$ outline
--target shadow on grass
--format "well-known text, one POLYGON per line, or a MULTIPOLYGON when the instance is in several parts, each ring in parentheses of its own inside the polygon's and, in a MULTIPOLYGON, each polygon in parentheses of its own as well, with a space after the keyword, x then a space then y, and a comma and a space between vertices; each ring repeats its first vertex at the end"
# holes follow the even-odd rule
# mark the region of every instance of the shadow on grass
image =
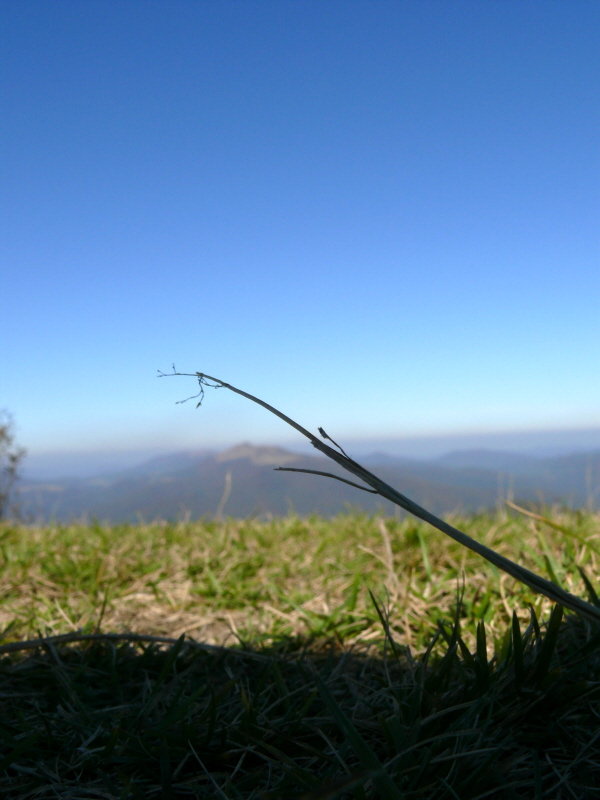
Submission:
POLYGON ((600 798, 600 630, 574 616, 562 621, 562 609, 556 607, 548 624, 540 626, 533 612, 528 630, 520 631, 517 617, 491 657, 483 623, 477 627, 476 644, 471 651, 461 637, 459 615, 449 624, 441 624, 426 653, 416 658, 389 637, 376 648, 341 652, 336 644, 283 640, 267 647, 205 648, 180 640, 172 646, 102 640, 66 646, 49 643, 27 655, 5 655, 0 662, 0 782, 2 798, 230 798, 321 800, 337 798, 461 798, 600 798))

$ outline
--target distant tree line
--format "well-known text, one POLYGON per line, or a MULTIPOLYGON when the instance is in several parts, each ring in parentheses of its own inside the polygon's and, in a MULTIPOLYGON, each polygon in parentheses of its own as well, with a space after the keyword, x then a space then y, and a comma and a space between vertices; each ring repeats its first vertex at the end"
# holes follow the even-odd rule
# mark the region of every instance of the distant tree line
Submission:
POLYGON ((15 486, 19 476, 19 470, 23 459, 26 453, 25 449, 17 446, 15 439, 14 422, 12 415, 4 409, 0 414, 0 521, 18 513, 14 497, 15 486))

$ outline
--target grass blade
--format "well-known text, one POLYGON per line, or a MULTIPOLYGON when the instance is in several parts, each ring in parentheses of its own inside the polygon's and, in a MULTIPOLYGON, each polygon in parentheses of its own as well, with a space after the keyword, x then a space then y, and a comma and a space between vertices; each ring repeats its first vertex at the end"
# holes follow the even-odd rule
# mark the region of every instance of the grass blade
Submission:
MULTIPOLYGON (((562 589, 558 584, 541 577, 469 536, 419 505, 383 481, 374 474, 342 452, 335 450, 285 414, 264 401, 219 379, 200 372, 192 373, 179 373, 174 370, 170 375, 192 377, 197 380, 200 388, 199 396, 203 398, 205 385, 214 388, 225 388, 261 406, 285 422, 311 441, 312 445, 318 450, 369 486, 386 499, 436 528, 465 547, 481 556, 492 564, 539 593, 594 622, 600 622, 600 609, 562 589)), ((167 373, 159 373, 159 377, 167 377, 167 373)))
POLYGON ((482 680, 484 684, 487 684, 489 677, 489 666, 487 654, 487 644, 485 627, 485 623, 483 620, 478 622, 476 632, 476 662, 482 680))
POLYGON ((24 739, 9 753, 0 761, 0 773, 2 773, 9 768, 12 763, 34 745, 41 731, 36 731, 24 739))
POLYGON ((369 594, 385 632, 386 637, 390 644, 393 652, 396 658, 399 659, 401 655, 400 651, 399 651, 391 633, 388 616, 383 612, 371 590, 369 589, 369 594))
POLYGON ((402 800, 402 793, 388 774, 375 753, 367 743, 337 702, 320 675, 315 671, 314 676, 322 696, 326 704, 339 727, 347 738, 360 762, 363 769, 372 771, 374 781, 385 800, 402 800))
POLYGON ((141 710, 137 719, 138 724, 143 720, 152 708, 156 700, 164 682, 183 646, 185 639, 185 634, 182 634, 169 652, 164 665, 157 679, 149 697, 145 705, 141 710))
POLYGON ((600 600, 592 584, 584 570, 582 566, 578 566, 578 570, 583 580, 587 590, 590 603, 596 606, 600 607, 600 600))
POLYGON ((537 658, 534 676, 534 680, 539 685, 547 675, 556 647, 558 636, 563 615, 563 609, 561 605, 556 605, 552 612, 545 635, 543 639, 541 648, 537 658))
POLYGON ((513 652, 515 679, 518 688, 522 685, 524 678, 524 666, 523 653, 524 647, 519 622, 516 611, 513 611, 512 624, 513 652))

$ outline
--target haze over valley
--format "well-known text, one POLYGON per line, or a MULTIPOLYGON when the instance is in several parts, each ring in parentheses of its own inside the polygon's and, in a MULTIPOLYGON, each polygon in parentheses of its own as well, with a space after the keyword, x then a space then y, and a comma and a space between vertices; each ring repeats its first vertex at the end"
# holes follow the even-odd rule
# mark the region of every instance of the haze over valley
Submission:
MULTIPOLYGON (((22 480, 19 495, 21 512, 26 521, 69 521, 82 518, 113 522, 229 516, 237 517, 321 514, 328 517, 358 507, 368 513, 397 514, 391 503, 336 481, 318 476, 275 471, 278 466, 328 471, 349 478, 335 464, 321 456, 273 446, 260 446, 244 443, 219 452, 189 451, 159 455, 127 468, 90 476, 22 480)), ((600 447, 593 449, 540 457, 528 452, 484 448, 453 450, 424 460, 374 452, 360 457, 362 463, 392 486, 435 513, 472 512, 493 508, 508 498, 518 503, 564 504, 576 508, 597 506, 600 498, 600 447)))

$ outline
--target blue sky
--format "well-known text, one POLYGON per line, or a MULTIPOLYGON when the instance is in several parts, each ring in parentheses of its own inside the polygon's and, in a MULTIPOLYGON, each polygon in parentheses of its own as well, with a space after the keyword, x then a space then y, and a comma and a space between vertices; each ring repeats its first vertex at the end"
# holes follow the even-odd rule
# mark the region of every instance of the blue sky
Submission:
POLYGON ((190 379, 155 377, 157 370, 206 371, 263 398, 314 430, 320 424, 339 439, 600 426, 599 346, 600 6, 597 2, 351 2, 53 2, 0 2, 2 284, 0 405, 15 414, 20 441, 32 452, 223 446, 243 440, 286 443, 294 436, 282 423, 238 397, 212 391, 201 410, 174 402, 195 391, 190 379))

